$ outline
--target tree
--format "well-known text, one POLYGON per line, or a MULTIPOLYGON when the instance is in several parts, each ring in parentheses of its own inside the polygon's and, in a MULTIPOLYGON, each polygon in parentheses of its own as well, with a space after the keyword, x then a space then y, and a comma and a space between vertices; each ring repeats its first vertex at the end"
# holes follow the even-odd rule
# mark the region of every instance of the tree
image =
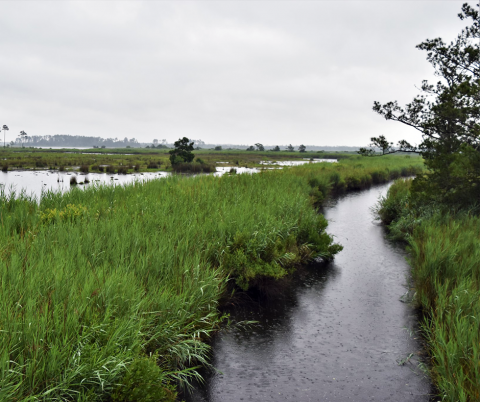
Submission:
POLYGON ((278 152, 280 151, 280 147, 279 146, 275 146, 273 149, 273 151, 278 152))
POLYGON ((299 146, 299 152, 306 152, 306 148, 303 144, 299 146))
POLYGON ((222 146, 215 146, 214 150, 217 151, 222 151, 222 146))
POLYGON ((184 163, 184 162, 188 163, 192 162, 194 158, 194 154, 191 152, 195 149, 193 148, 194 143, 190 141, 187 137, 183 137, 174 143, 174 149, 169 151, 170 155, 170 159, 172 166, 180 163, 184 163))
MULTIPOLYGON (((428 169, 428 174, 417 177, 412 188, 413 193, 445 203, 465 206, 480 199, 480 29, 479 12, 473 7, 465 3, 459 16, 460 20, 472 20, 471 24, 462 30, 455 40, 448 45, 440 38, 425 41, 416 47, 427 52, 427 60, 431 63, 440 79, 436 84, 431 84, 427 81, 422 82, 420 94, 404 107, 400 107, 396 101, 383 104, 374 101, 373 110, 388 120, 397 121, 415 129, 421 133, 422 140, 417 147, 404 140, 399 141, 398 146, 394 149, 384 136, 371 138, 372 145, 382 149, 382 155, 401 151, 421 153, 428 169)), ((363 148, 358 152, 363 155, 374 155, 376 150, 363 148)))
POLYGON ((8 131, 9 129, 7 125, 3 125, 2 129, 4 132, 4 149, 5 147, 5 131, 8 131))
POLYGON ((381 149, 381 155, 398 152, 392 146, 394 142, 389 142, 384 135, 382 135, 378 137, 372 137, 371 139, 372 143, 370 145, 370 149, 361 148, 359 152, 365 156, 376 156, 377 154, 376 149, 381 149))
POLYGON ((257 150, 259 151, 263 151, 261 152, 265 151, 265 149, 263 145, 264 144, 258 143, 255 144, 257 150))
POLYGON ((294 152, 294 147, 290 144, 291 145, 287 146, 286 150, 290 152, 294 152))
POLYGON ((254 151, 255 150, 254 146, 250 146, 245 150, 250 151, 254 151))
POLYGON ((22 142, 22 147, 23 145, 23 141, 27 138, 27 134, 26 132, 22 130, 21 132, 20 130, 19 137, 22 142))

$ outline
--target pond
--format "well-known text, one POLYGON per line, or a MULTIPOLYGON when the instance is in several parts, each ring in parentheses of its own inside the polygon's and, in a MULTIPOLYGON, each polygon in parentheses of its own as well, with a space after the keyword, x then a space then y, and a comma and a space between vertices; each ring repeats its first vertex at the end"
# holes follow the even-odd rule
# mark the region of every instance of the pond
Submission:
POLYGON ((86 175, 72 172, 62 172, 44 170, 40 171, 18 171, 0 172, 0 187, 6 194, 10 194, 13 190, 18 195, 23 189, 27 195, 33 195, 38 198, 43 190, 58 191, 63 192, 67 191, 71 188, 70 181, 71 177, 76 176, 78 182, 83 182, 88 176, 89 184, 77 185, 80 189, 96 184, 112 184, 116 185, 129 183, 138 180, 149 180, 157 178, 165 177, 170 174, 166 172, 160 172, 150 173, 150 172, 126 175, 99 173, 90 173, 86 175))
MULTIPOLYGON (((106 184, 121 185, 130 183, 134 181, 143 181, 167 177, 171 174, 167 172, 149 172, 128 174, 126 175, 120 174, 92 173, 84 174, 77 172, 62 172, 46 170, 13 170, 8 172, 0 172, 0 190, 3 190, 7 195, 14 191, 17 195, 23 190, 29 195, 33 195, 38 198, 42 192, 47 190, 64 192, 71 189, 70 180, 74 175, 78 182, 84 182, 86 177, 90 183, 76 186, 83 189, 95 184, 106 184)), ((237 167, 235 173, 257 173, 261 169, 237 167)), ((217 167, 214 176, 219 176, 230 172, 231 167, 217 167)))

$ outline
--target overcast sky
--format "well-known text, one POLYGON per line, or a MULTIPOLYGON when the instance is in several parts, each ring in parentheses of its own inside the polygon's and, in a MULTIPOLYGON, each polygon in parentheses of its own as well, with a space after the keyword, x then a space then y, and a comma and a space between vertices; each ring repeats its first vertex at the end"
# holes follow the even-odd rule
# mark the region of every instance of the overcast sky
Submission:
POLYGON ((156 139, 172 142, 183 136, 211 143, 254 144, 367 145, 371 136, 385 134, 395 141, 404 138, 415 143, 420 139, 415 131, 394 122, 388 122, 371 110, 374 99, 383 102, 395 100, 405 103, 412 99, 423 79, 432 77, 432 69, 425 59, 425 53, 414 47, 424 40, 440 36, 451 41, 465 24, 456 17, 464 1, 352 1, 18 1, 0 1, 0 125, 8 124, 7 141, 14 140, 21 129, 31 135, 63 134, 137 138, 141 142, 156 139))

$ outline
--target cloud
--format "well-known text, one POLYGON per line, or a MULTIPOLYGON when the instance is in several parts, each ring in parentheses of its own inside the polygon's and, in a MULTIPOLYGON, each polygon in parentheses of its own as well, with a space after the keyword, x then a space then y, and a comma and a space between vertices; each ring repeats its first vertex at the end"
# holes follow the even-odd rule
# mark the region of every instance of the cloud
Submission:
POLYGON ((33 135, 64 133, 110 137, 137 137, 141 142, 163 137, 172 142, 183 135, 217 143, 254 143, 275 144, 298 143, 321 145, 366 145, 372 135, 386 134, 397 140, 404 137, 414 142, 419 136, 407 128, 383 120, 371 111, 373 100, 407 102, 415 95, 421 80, 433 76, 424 55, 414 47, 424 39, 440 36, 451 40, 464 24, 456 16, 462 2, 408 1, 312 1, 144 2, 45 2, 2 2, 0 17, 0 124, 9 124, 12 134, 23 129, 33 135))

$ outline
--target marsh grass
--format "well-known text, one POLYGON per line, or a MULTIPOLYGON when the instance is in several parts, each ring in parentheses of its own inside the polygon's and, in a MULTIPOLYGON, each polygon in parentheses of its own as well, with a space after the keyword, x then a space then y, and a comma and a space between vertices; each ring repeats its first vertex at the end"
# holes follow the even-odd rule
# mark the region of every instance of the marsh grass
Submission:
POLYGON ((390 189, 386 198, 381 200, 378 211, 381 218, 390 223, 390 228, 395 237, 407 240, 416 294, 415 300, 422 308, 425 315, 423 329, 428 345, 431 358, 429 367, 430 373, 443 399, 451 401, 480 401, 480 241, 480 218, 467 212, 449 213, 437 206, 412 207, 408 192, 411 183, 398 181, 390 189))
MULTIPOLYGON (((155 369, 150 376, 158 379, 159 393, 168 391, 173 378, 186 382, 196 372, 189 368, 196 364, 208 365, 208 345, 204 342, 223 320, 216 307, 230 276, 244 289, 264 277, 279 278, 292 271, 296 264, 319 255, 330 258, 340 249, 325 232, 327 222, 311 208, 308 183, 291 174, 229 175, 221 178, 209 176, 190 178, 175 177, 122 187, 98 186, 82 191, 74 189, 63 195, 46 192, 39 202, 24 195, 3 195, 0 201, 2 293, 0 360, 1 383, 0 400, 15 400, 33 398, 44 400, 99 400, 108 395, 130 395, 130 389, 117 390, 118 384, 134 384, 137 380, 127 379, 128 368, 144 356, 157 355, 155 369)), ((145 362, 142 370, 150 370, 145 362)))
MULTIPOLYGON (((39 200, 14 192, 0 194, 0 261, 2 293, 0 315, 0 400, 118 400, 175 398, 172 381, 187 384, 198 375, 195 366, 209 365, 209 347, 206 341, 225 319, 218 311, 219 300, 226 295, 227 284, 241 288, 264 287, 267 282, 283 278, 294 272, 297 266, 316 257, 329 260, 341 249, 326 232, 327 222, 311 205, 350 177, 363 175, 362 168, 372 172, 386 170, 389 163, 375 167, 341 166, 325 164, 245 175, 183 177, 179 175, 125 186, 95 186, 81 190, 74 187, 65 194, 45 192, 39 200)), ((407 165, 411 161, 391 159, 392 164, 407 165)))
MULTIPOLYGON (((101 165, 122 166, 135 166, 137 171, 145 171, 155 169, 170 170, 168 149, 142 149, 138 148, 116 149, 58 150, 54 150, 30 148, 26 149, 14 148, 0 149, 3 159, 14 169, 30 169, 63 166, 71 170, 78 166, 87 166, 92 170, 101 165)), ((238 150, 225 151, 195 150, 196 160, 204 165, 203 172, 214 172, 216 161, 226 161, 230 165, 235 165, 249 167, 256 167, 260 161, 273 159, 278 160, 297 160, 312 157, 343 159, 352 157, 352 154, 344 153, 310 153, 288 152, 250 152, 238 150)))

